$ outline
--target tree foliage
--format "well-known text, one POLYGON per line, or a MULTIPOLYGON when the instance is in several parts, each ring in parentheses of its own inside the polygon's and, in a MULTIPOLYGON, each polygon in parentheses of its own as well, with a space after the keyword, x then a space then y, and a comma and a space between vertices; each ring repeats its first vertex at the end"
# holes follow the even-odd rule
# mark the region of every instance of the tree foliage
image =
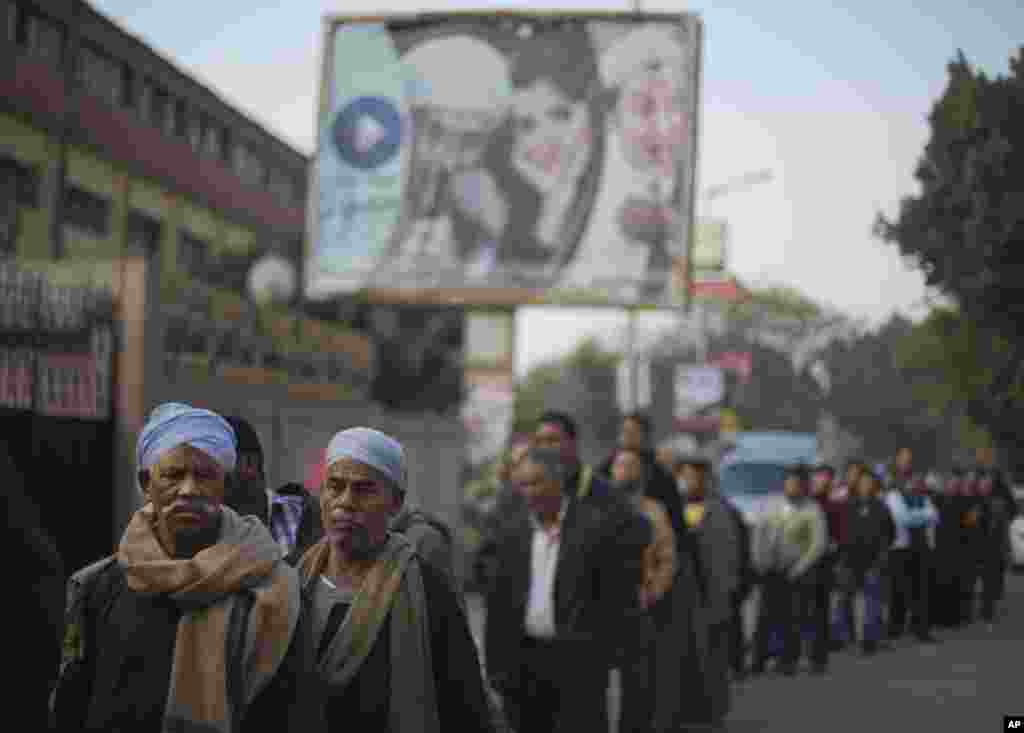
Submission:
POLYGON ((605 350, 592 338, 580 343, 576 350, 562 359, 539 365, 530 371, 516 389, 513 425, 513 432, 528 433, 535 429, 537 420, 544 410, 557 409, 571 413, 581 427, 581 453, 598 456, 616 436, 620 416, 616 400, 616 367, 621 357, 605 350))
POLYGON ((957 308, 937 311, 922 328, 907 365, 929 365, 945 374, 949 399, 964 398, 971 419, 988 429, 1004 447, 1012 447, 1024 408, 1021 400, 1024 380, 1024 340, 1020 324, 1024 318, 1024 52, 1023 48, 1010 62, 1010 73, 992 79, 972 67, 962 53, 948 65, 949 83, 930 114, 931 137, 915 171, 920 193, 904 199, 894 222, 879 216, 875 231, 921 268, 928 283, 951 297, 957 308))

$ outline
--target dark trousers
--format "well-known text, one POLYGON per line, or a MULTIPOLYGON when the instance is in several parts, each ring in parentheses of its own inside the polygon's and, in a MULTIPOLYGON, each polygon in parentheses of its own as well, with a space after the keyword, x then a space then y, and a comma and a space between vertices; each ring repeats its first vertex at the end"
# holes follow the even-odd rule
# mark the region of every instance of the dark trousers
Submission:
POLYGON ((982 618, 987 622, 994 621, 996 604, 1003 597, 1005 588, 1006 558, 1001 548, 995 548, 984 558, 980 570, 982 586, 982 618))
POLYGON ((743 606, 745 598, 738 595, 732 601, 730 624, 730 666, 735 676, 740 677, 746 672, 746 640, 743 615, 743 606))
POLYGON ((919 639, 929 635, 931 627, 929 603, 929 594, 931 582, 930 563, 930 551, 924 548, 895 549, 890 552, 890 594, 889 635, 894 638, 900 636, 906 631, 909 612, 914 633, 919 639))
POLYGON ((829 620, 831 583, 826 579, 822 579, 823 567, 812 568, 802 579, 792 581, 785 574, 774 573, 766 577, 762 590, 763 598, 761 613, 755 638, 755 669, 760 670, 769 655, 770 632, 771 628, 781 628, 783 632, 783 654, 780 661, 783 669, 794 669, 802 656, 802 634, 804 626, 812 626, 814 634, 810 660, 817 665, 827 664, 829 652, 829 620))
POLYGON ((607 731, 609 727, 607 705, 608 669, 603 665, 588 664, 586 659, 580 659, 579 647, 556 641, 543 641, 525 637, 521 649, 521 666, 517 690, 506 695, 504 701, 505 713, 510 724, 518 733, 570 733, 584 730, 607 731))
POLYGON ((650 640, 635 658, 621 667, 621 693, 620 716, 618 729, 619 733, 651 733, 653 729, 653 722, 655 710, 656 670, 656 661, 654 640, 650 640))

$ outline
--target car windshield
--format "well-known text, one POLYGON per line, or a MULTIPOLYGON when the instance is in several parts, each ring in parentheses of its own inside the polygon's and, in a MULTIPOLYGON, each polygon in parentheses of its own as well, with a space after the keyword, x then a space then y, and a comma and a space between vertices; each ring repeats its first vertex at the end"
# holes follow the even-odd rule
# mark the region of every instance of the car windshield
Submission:
POLYGON ((736 463, 723 468, 720 475, 720 491, 726 495, 740 495, 782 493, 785 476, 784 466, 771 463, 736 463))

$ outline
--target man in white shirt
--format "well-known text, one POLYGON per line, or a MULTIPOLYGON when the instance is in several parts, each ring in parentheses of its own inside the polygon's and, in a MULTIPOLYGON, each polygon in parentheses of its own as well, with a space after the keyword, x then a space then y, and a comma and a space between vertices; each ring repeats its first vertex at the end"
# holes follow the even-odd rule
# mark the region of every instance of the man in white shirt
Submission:
POLYGON ((884 500, 892 516, 896 535, 889 556, 889 567, 891 587, 889 625, 889 640, 897 639, 904 634, 908 612, 912 614, 913 631, 919 642, 930 643, 937 641, 932 635, 929 608, 929 598, 931 565, 939 513, 928 495, 924 481, 913 475, 910 449, 901 449, 897 462, 897 470, 884 500))
POLYGON ((653 536, 648 521, 634 511, 612 511, 588 497, 575 497, 564 490, 567 468, 558 450, 532 448, 513 473, 529 511, 521 520, 507 527, 497 541, 497 574, 487 594, 486 660, 490 682, 504 698, 506 714, 516 730, 542 733, 583 730, 608 730, 605 696, 609 669, 619 665, 639 636, 650 633, 649 621, 640 607, 637 590, 642 580, 642 552, 653 536))

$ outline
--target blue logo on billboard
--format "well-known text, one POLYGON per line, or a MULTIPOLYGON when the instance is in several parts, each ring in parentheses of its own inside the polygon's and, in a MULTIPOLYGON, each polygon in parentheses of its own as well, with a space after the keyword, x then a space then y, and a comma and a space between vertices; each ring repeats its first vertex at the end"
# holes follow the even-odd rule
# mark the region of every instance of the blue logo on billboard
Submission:
POLYGON ((358 97, 346 105, 339 113, 334 123, 332 132, 336 149, 343 160, 353 167, 364 170, 374 169, 388 163, 397 152, 401 143, 402 121, 396 106, 389 100, 378 97, 358 97))

